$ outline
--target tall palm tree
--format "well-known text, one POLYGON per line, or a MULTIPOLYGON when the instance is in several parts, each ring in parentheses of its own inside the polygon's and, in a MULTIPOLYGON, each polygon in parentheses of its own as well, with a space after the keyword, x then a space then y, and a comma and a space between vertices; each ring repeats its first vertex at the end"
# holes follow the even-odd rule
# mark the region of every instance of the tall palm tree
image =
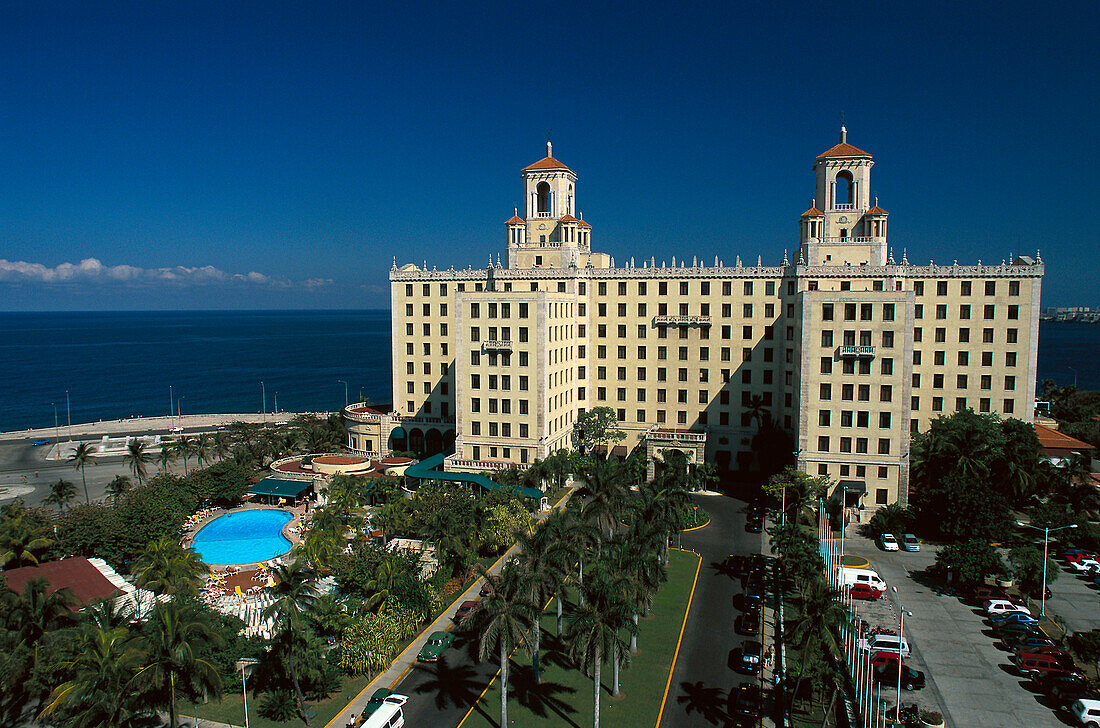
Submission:
POLYGON ((147 466, 151 459, 151 455, 147 450, 146 445, 142 440, 134 439, 127 444, 127 449, 123 456, 123 459, 138 482, 139 486, 147 476, 147 466))
POLYGON ((59 478, 59 480, 51 485, 49 494, 42 501, 48 504, 55 505, 61 510, 76 497, 77 491, 76 486, 72 483, 59 478))
POLYGON ((38 565, 38 555, 54 543, 51 539, 35 535, 26 524, 21 517, 10 519, 0 534, 0 569, 13 563, 16 567, 29 564, 38 565))
POLYGON ((85 474, 85 466, 90 462, 93 466, 97 464, 93 456, 93 448, 86 442, 80 442, 77 446, 69 460, 73 465, 74 469, 79 469, 81 473, 82 479, 83 489, 85 493, 86 503, 90 503, 85 474))
POLYGON ((211 461, 213 453, 213 442, 210 433, 203 432, 195 440, 194 454, 200 467, 204 466, 211 461))
POLYGON ((61 669, 73 672, 73 677, 55 688, 38 718, 42 720, 59 715, 63 717, 63 724, 71 728, 124 728, 134 725, 135 719, 151 714, 147 699, 141 693, 141 654, 125 628, 105 629, 93 627, 81 631, 78 636, 78 648, 75 658, 60 665, 61 669))
POLYGON ((571 657, 584 669, 592 670, 594 706, 593 728, 600 728, 600 714, 601 666, 610 656, 613 660, 615 673, 612 689, 612 696, 618 696, 618 663, 627 657, 627 646, 619 635, 623 630, 632 631, 631 606, 610 585, 599 571, 581 587, 585 594, 584 604, 569 615, 566 639, 571 657))
POLYGON ((613 544, 609 560, 615 575, 611 584, 632 607, 632 621, 634 628, 630 636, 629 653, 637 653, 637 627, 641 613, 647 614, 656 593, 667 579, 660 552, 657 546, 664 535, 653 530, 638 530, 632 529, 625 538, 613 544))
POLYGON ((344 543, 342 528, 320 527, 315 523, 314 525, 301 541, 293 548, 293 555, 300 556, 315 569, 322 569, 333 564, 344 543))
POLYGON ((223 430, 215 433, 213 439, 213 450, 214 456, 221 460, 226 458, 229 454, 231 450, 232 440, 229 432, 223 430))
POLYGON ((197 447, 196 438, 186 435, 181 435, 175 443, 174 448, 176 452, 183 460, 185 471, 185 476, 188 472, 188 462, 190 457, 195 454, 197 447))
POLYGON ((532 667, 536 684, 541 683, 540 659, 541 620, 543 605, 559 592, 568 568, 568 551, 565 546, 553 538, 554 534, 540 528, 533 531, 515 531, 516 541, 522 552, 520 563, 520 587, 535 612, 530 629, 531 641, 532 667))
POLYGON ((121 474, 111 480, 106 487, 106 495, 111 498, 113 503, 117 503, 118 499, 132 488, 132 483, 129 477, 121 474))
POLYGON ((312 725, 306 706, 299 675, 299 666, 303 663, 304 657, 302 650, 307 641, 304 637, 306 628, 305 616, 309 613, 318 596, 315 574, 296 559, 286 566, 278 565, 273 572, 277 582, 272 591, 274 601, 263 610, 264 619, 274 619, 278 633, 273 641, 270 656, 279 661, 293 685, 299 713, 307 727, 312 725))
POLYGON ((508 697, 510 654, 519 647, 530 648, 524 635, 526 627, 533 617, 535 610, 519 589, 519 574, 512 565, 507 565, 500 575, 492 575, 482 568, 482 574, 490 586, 490 592, 482 601, 480 607, 467 617, 465 626, 477 625, 479 629, 478 651, 479 659, 485 660, 496 650, 500 660, 501 690, 501 726, 508 726, 508 697))
POLYGON ((841 621, 846 618, 846 612, 838 600, 838 593, 816 574, 800 585, 795 602, 798 608, 798 615, 793 621, 787 633, 790 643, 800 646, 803 657, 799 680, 792 695, 797 696, 812 657, 822 650, 832 650, 834 654, 840 654, 841 650, 836 630, 841 621))
POLYGON ((37 578, 26 582, 22 593, 14 603, 8 615, 8 629, 12 631, 18 641, 32 648, 46 632, 69 626, 75 622, 73 609, 77 604, 74 595, 67 587, 48 593, 49 584, 45 578, 37 578))
POLYGON ((389 599, 391 590, 395 587, 401 574, 401 570, 393 557, 386 557, 377 566, 373 577, 365 586, 369 594, 363 601, 361 607, 362 611, 380 610, 385 603, 389 599))
POLYGON ((593 456, 582 470, 583 485, 578 494, 586 499, 582 508, 581 515, 600 529, 600 536, 597 542, 597 549, 605 536, 610 539, 614 525, 618 523, 620 514, 626 501, 628 490, 619 463, 610 459, 593 456))
POLYGON ((175 444, 163 443, 157 455, 156 460, 161 469, 162 473, 167 473, 168 467, 177 461, 178 455, 175 444))
POLYGON ((143 552, 136 560, 133 567, 136 585, 158 593, 173 594, 194 594, 201 577, 208 571, 196 552, 182 549, 176 541, 168 537, 163 537, 148 544, 143 552))
POLYGON ((222 641, 200 617, 195 608, 177 600, 156 604, 141 642, 145 665, 140 674, 142 681, 154 689, 153 696, 167 696, 166 705, 169 711, 169 726, 177 726, 176 694, 178 689, 205 695, 219 694, 221 682, 217 669, 208 661, 198 656, 205 645, 216 646, 222 641))

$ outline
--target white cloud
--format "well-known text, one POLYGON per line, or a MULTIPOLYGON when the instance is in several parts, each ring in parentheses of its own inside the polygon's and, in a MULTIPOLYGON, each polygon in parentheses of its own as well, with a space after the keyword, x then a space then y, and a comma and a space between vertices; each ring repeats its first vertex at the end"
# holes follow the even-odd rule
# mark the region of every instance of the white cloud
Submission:
POLYGON ((124 264, 109 266, 94 258, 87 258, 76 264, 65 262, 52 267, 24 261, 11 261, 0 258, 0 283, 30 283, 53 284, 80 283, 107 284, 132 284, 211 285, 222 284, 282 288, 302 287, 307 288, 317 288, 332 284, 332 278, 312 278, 300 281, 294 281, 253 271, 246 273, 228 273, 210 265, 195 267, 179 266, 155 268, 143 268, 124 264))

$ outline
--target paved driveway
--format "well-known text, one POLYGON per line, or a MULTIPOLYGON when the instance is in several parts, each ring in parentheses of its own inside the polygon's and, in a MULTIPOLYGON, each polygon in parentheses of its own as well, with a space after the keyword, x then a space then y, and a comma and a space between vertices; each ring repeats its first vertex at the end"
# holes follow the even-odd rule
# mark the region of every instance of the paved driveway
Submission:
POLYGON ((912 616, 906 616, 905 630, 916 656, 926 664, 928 682, 942 697, 948 725, 990 728, 1042 728, 1065 724, 1026 687, 1028 683, 1011 670, 1008 655, 990 635, 990 630, 979 611, 954 597, 940 596, 920 582, 922 572, 935 561, 935 548, 923 544, 921 552, 881 552, 870 539, 850 535, 845 552, 864 556, 891 587, 897 587, 899 594, 890 593, 890 600, 897 599, 912 616))
POLYGON ((1052 597, 1046 601, 1046 610, 1048 614, 1055 614, 1063 619, 1070 632, 1100 629, 1100 592, 1085 579, 1078 576, 1069 568, 1060 563, 1060 574, 1051 586, 1052 597))

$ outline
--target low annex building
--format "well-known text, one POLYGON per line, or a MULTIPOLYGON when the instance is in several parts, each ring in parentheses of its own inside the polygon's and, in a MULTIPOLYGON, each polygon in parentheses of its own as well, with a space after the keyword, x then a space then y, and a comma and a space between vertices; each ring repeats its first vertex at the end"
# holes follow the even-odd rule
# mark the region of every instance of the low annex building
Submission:
POLYGON ((599 405, 615 410, 629 449, 642 444, 652 456, 676 447, 725 469, 753 467, 750 440, 763 422, 772 422, 793 435, 800 469, 844 483, 847 497, 870 507, 908 500, 910 437, 939 415, 967 408, 1031 421, 1034 398, 1042 260, 1022 255, 997 264, 913 265, 906 250, 896 257, 888 243, 889 214, 871 194, 872 155, 850 144, 842 127, 839 142, 814 158, 815 200, 798 219, 798 246, 793 255, 772 253, 775 264, 745 264, 739 255, 724 252, 709 262, 673 255, 671 263, 630 258, 623 264, 592 249, 592 226, 579 211, 576 172, 555 158, 549 142, 544 158, 522 169, 523 212, 505 221, 505 255, 481 270, 394 264, 391 273, 393 409, 384 411, 359 402, 344 409, 349 448, 367 454, 409 450, 430 454, 454 449, 445 469, 472 472, 530 463, 570 444, 577 415, 599 405))

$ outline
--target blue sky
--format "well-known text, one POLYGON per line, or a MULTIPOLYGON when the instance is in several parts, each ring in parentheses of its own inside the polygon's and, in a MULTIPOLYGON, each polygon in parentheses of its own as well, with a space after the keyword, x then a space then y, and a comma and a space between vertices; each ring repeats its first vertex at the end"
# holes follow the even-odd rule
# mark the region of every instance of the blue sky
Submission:
POLYGON ((1097 305, 1095 234, 1097 141, 1100 2, 1060 3, 502 3, 498 4, 266 2, 1 3, 0 13, 0 270, 0 309, 359 308, 388 306, 388 271, 392 258, 445 267, 479 266, 505 247, 503 222, 521 200, 520 168, 540 158, 550 129, 556 156, 578 172, 578 206, 593 227, 593 245, 625 262, 631 255, 776 262, 797 244, 797 218, 812 197, 812 158, 834 144, 842 112, 853 144, 876 155, 871 191, 891 214, 891 244, 914 262, 991 262, 1040 249, 1048 268, 1043 305, 1097 305))

